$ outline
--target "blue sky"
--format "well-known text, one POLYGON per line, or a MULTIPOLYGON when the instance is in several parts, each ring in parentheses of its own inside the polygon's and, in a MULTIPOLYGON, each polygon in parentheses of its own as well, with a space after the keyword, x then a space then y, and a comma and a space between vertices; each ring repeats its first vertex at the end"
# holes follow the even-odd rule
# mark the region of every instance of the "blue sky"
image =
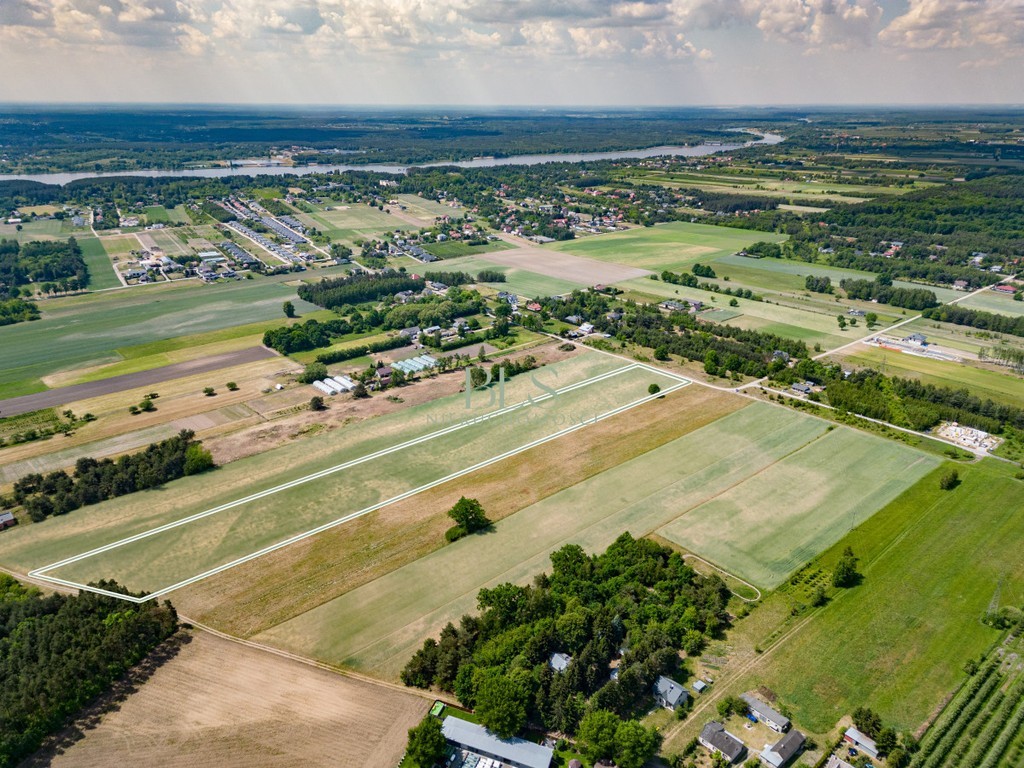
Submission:
POLYGON ((1024 103, 1024 0, 0 0, 0 48, 3 52, 2 101, 82 101, 341 104, 579 105, 1024 103))

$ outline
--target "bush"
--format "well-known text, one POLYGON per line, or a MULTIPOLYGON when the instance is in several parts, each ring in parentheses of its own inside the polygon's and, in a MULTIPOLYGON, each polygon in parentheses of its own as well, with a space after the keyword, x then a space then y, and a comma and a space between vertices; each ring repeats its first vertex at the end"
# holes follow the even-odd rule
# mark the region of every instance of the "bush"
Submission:
POLYGON ((208 397, 214 396, 216 393, 214 387, 206 387, 203 391, 204 395, 208 397))
POLYGON ((226 386, 229 391, 238 391, 239 387, 236 382, 232 381, 227 382, 226 386))
POLYGON ((648 388, 648 394, 653 395, 658 394, 661 390, 660 386, 655 383, 651 383, 648 388))
POLYGON ((953 469, 941 476, 939 483, 941 489, 946 491, 955 489, 960 483, 959 475, 957 469, 953 469))
POLYGON ((309 406, 311 411, 322 411, 326 409, 326 406, 323 397, 319 396, 314 396, 310 399, 309 406))
POLYGON ((306 365, 304 370, 298 377, 299 382, 305 384, 310 384, 316 381, 324 379, 328 376, 328 371, 326 365, 322 362, 314 362, 306 365))
POLYGON ((457 525, 448 529, 445 534, 446 541, 450 543, 458 540, 468 535, 468 531, 457 525))

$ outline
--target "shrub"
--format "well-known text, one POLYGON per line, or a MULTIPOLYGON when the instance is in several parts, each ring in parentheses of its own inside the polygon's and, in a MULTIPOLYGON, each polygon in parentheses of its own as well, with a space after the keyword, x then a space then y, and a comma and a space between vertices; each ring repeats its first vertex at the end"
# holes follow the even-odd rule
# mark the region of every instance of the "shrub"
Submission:
POLYGON ((227 382, 226 386, 229 391, 238 391, 239 387, 236 382, 232 381, 227 382))
POLYGON ((954 490, 960 483, 959 475, 957 469, 953 469, 941 476, 939 483, 941 490, 954 490))
POLYGON ((208 397, 214 396, 216 393, 214 387, 206 387, 203 391, 204 395, 208 397))

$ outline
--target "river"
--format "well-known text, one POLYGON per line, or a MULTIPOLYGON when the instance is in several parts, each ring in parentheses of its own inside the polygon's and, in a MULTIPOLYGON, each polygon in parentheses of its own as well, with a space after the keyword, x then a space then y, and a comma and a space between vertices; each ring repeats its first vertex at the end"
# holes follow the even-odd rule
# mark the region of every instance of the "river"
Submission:
POLYGON ((724 152, 729 152, 760 144, 778 144, 785 138, 776 134, 747 131, 759 135, 759 139, 737 144, 703 144, 691 146, 657 146, 644 149, 586 153, 522 155, 499 158, 490 157, 459 161, 444 161, 410 165, 378 164, 353 165, 257 166, 220 167, 176 170, 137 170, 114 172, 62 172, 0 175, 0 181, 17 180, 35 181, 49 184, 64 185, 75 180, 111 177, 192 178, 218 178, 230 176, 251 176, 304 175, 351 171, 365 171, 395 174, 403 174, 413 167, 435 167, 454 166, 464 168, 475 168, 514 165, 535 165, 557 162, 572 163, 603 160, 638 159, 665 156, 698 157, 724 152))

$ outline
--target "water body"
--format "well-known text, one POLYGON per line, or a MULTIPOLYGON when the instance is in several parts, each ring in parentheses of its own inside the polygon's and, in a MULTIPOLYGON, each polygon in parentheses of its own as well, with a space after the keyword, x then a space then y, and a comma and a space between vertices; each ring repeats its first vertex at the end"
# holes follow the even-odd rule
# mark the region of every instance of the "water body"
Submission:
POLYGON ((0 181, 24 180, 61 185, 77 180, 110 177, 194 178, 219 178, 231 176, 265 176, 322 174, 335 172, 360 171, 395 174, 404 174, 414 167, 422 168, 452 166, 464 168, 480 168, 513 165, 536 165, 558 162, 572 163, 605 160, 653 158, 663 156, 698 157, 725 152, 729 152, 761 144, 769 145, 783 142, 784 136, 768 133, 754 133, 761 138, 742 143, 730 144, 703 144, 691 146, 660 146, 634 150, 583 153, 522 155, 499 158, 490 157, 459 161, 443 161, 411 165, 379 164, 349 165, 345 164, 300 166, 248 166, 169 170, 138 170, 115 172, 64 172, 0 175, 0 181))

